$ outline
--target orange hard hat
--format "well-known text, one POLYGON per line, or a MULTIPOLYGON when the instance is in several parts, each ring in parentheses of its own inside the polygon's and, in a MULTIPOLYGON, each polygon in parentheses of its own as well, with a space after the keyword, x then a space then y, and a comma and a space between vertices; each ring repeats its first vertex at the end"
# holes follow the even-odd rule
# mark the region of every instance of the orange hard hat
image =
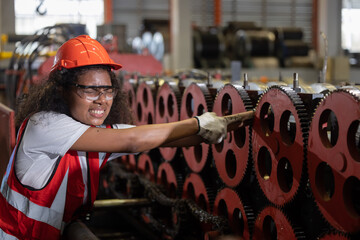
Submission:
POLYGON ((60 47, 57 51, 52 68, 51 67, 51 72, 57 69, 60 70, 63 68, 69 69, 83 66, 94 65, 105 65, 109 66, 115 70, 119 69, 123 66, 114 62, 109 56, 105 49, 98 41, 93 39, 87 35, 81 35, 76 37, 69 40, 60 46, 60 47))

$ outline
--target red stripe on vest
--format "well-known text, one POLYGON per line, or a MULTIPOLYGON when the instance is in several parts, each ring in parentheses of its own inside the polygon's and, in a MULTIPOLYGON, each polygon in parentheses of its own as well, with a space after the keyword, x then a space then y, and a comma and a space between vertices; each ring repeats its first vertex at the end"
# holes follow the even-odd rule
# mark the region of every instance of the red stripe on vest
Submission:
POLYGON ((83 204, 84 193, 85 187, 82 176, 82 171, 79 158, 77 152, 78 151, 69 150, 62 160, 63 160, 69 163, 70 173, 68 177, 68 184, 66 196, 65 210, 64 215, 64 222, 68 222, 79 216, 73 216, 76 212, 83 204))

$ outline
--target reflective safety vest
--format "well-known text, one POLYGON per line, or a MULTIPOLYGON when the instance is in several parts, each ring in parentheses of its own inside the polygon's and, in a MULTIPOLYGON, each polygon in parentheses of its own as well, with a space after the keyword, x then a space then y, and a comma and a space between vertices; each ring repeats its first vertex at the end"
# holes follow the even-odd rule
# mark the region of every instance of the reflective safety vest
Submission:
POLYGON ((69 150, 63 157, 58 159, 54 170, 45 186, 40 189, 34 189, 21 183, 16 176, 15 172, 14 161, 20 142, 28 121, 28 118, 20 127, 17 139, 17 143, 11 157, 1 185, 0 202, 0 239, 36 239, 47 240, 60 239, 61 234, 66 224, 80 215, 86 213, 92 206, 97 194, 99 182, 100 169, 104 166, 109 156, 108 152, 104 157, 99 158, 99 152, 84 152, 69 150))

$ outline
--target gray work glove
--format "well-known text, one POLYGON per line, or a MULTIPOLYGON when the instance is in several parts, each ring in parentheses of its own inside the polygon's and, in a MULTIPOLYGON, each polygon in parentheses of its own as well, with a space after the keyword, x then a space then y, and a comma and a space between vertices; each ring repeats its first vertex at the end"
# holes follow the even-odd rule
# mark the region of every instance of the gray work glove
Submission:
POLYGON ((227 129, 233 130, 239 127, 242 127, 250 124, 254 116, 254 111, 248 111, 244 112, 235 114, 222 117, 217 116, 214 112, 207 112, 201 115, 194 117, 198 120, 199 126, 199 130, 198 134, 208 143, 213 144, 217 144, 223 141, 227 136, 227 129))
POLYGON ((204 114, 195 117, 198 121, 199 127, 199 131, 197 134, 201 136, 205 141, 206 142, 210 144, 217 144, 224 140, 226 138, 227 134, 227 122, 223 117, 219 117, 213 112, 205 112, 204 114))

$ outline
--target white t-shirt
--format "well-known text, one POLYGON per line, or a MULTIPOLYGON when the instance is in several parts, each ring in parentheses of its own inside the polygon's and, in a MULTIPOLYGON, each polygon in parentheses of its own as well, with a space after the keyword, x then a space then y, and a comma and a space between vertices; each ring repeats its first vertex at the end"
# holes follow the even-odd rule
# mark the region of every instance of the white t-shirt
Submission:
MULTIPOLYGON (((57 159, 63 157, 70 148, 77 140, 90 126, 81 123, 66 115, 53 112, 40 112, 31 116, 29 120, 18 149, 15 165, 16 174, 21 183, 25 185, 30 186, 36 189, 40 189, 44 186, 51 175, 55 167, 57 159)), ((133 125, 121 124, 114 124, 112 128, 119 129, 134 127, 133 125)), ((128 153, 112 153, 108 160, 112 160, 128 153)), ((99 153, 100 158, 104 158, 107 153, 99 153)))

